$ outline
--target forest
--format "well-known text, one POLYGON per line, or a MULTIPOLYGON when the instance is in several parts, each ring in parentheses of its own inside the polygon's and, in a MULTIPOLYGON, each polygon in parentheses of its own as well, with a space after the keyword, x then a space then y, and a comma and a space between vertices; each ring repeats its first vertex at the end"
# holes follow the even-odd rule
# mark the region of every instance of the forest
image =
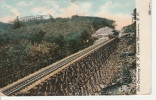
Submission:
POLYGON ((54 18, 47 20, 37 20, 26 22, 21 22, 17 20, 12 24, 10 24, 4 29, 0 31, 0 81, 4 81, 5 83, 5 79, 11 79, 13 76, 14 81, 15 81, 38 70, 51 64, 70 55, 79 51, 93 44, 96 39, 96 38, 91 37, 91 36, 94 32, 100 28, 107 26, 113 28, 114 30, 115 26, 114 25, 115 21, 104 18, 97 17, 81 16, 75 15, 70 18, 54 18))

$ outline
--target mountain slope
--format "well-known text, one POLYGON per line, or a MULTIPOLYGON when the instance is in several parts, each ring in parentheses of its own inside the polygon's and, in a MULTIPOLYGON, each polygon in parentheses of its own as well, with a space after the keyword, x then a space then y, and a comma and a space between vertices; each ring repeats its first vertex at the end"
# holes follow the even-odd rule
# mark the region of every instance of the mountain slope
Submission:
POLYGON ((0 30, 4 30, 12 25, 8 23, 6 23, 0 22, 0 30))

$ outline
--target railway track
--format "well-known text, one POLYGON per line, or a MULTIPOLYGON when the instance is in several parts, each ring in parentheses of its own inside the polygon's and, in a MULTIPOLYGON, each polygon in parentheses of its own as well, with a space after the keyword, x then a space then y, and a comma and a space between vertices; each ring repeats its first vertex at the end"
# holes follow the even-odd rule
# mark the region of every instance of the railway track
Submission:
POLYGON ((91 53, 92 52, 93 52, 104 45, 114 40, 115 39, 111 39, 111 40, 104 41, 102 42, 89 47, 70 56, 65 58, 60 61, 53 64, 49 66, 44 68, 44 69, 38 71, 33 74, 28 76, 29 77, 24 78, 20 81, 18 81, 1 89, 1 92, 8 96, 10 96, 14 95, 19 92, 26 88, 27 87, 33 84, 37 81, 45 77, 51 73, 66 65, 79 58, 83 56, 91 53))

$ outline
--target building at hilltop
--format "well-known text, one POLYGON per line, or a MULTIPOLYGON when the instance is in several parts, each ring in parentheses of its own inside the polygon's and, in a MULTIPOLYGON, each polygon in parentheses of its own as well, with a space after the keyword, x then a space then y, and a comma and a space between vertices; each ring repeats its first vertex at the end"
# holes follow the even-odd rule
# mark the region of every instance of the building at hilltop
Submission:
POLYGON ((19 17, 18 20, 22 22, 26 22, 36 20, 44 20, 48 19, 53 18, 52 15, 48 14, 46 15, 41 15, 33 16, 19 17))

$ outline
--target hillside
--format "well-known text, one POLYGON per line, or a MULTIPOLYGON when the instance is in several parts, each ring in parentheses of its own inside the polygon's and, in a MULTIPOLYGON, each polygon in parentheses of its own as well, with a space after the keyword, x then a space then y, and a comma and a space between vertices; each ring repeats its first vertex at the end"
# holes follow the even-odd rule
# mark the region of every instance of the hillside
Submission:
POLYGON ((122 29, 124 33, 136 33, 136 22, 134 22, 134 23, 124 27, 122 29))
POLYGON ((120 47, 118 52, 120 52, 120 58, 118 59, 120 63, 118 65, 118 70, 120 74, 116 75, 118 77, 112 80, 118 84, 112 84, 112 85, 102 89, 101 94, 104 95, 117 95, 115 94, 122 95, 135 95, 136 93, 136 22, 134 22, 134 23, 124 27, 123 28, 120 34, 121 34, 119 46, 120 47))
POLYGON ((4 30, 10 27, 11 25, 11 24, 0 22, 0 31, 4 30))
MULTIPOLYGON (((5 32, 6 33, 4 34, 8 36, 3 36, 9 38, 10 41, 14 40, 23 39, 30 40, 34 42, 38 42, 43 40, 49 42, 55 42, 55 39, 62 35, 66 41, 73 40, 75 40, 75 38, 81 38, 79 37, 83 34, 81 33, 86 33, 90 35, 100 28, 107 26, 113 28, 115 27, 111 25, 115 22, 114 21, 105 19, 104 18, 92 17, 72 16, 74 17, 70 18, 59 18, 47 20, 41 21, 37 21, 22 23, 22 27, 18 29, 5 32), (38 41, 39 40, 35 38, 43 38, 38 41)), ((1 37, 2 42, 9 42, 2 38, 1 37)), ((80 43, 80 40, 79 41, 80 43)))
POLYGON ((47 20, 35 21, 23 23, 20 22, 20 28, 15 29, 11 29, 1 32, 0 33, 0 78, 5 77, 9 75, 13 75, 17 77, 14 81, 29 74, 34 72, 55 62, 82 49, 83 49, 93 44, 95 40, 91 35, 97 30, 101 28, 106 26, 109 27, 114 28, 113 24, 114 22, 113 20, 109 20, 104 18, 92 17, 88 17, 76 16, 76 15, 71 18, 58 18, 47 20), (20 71, 21 73, 19 77, 17 73, 20 71))

